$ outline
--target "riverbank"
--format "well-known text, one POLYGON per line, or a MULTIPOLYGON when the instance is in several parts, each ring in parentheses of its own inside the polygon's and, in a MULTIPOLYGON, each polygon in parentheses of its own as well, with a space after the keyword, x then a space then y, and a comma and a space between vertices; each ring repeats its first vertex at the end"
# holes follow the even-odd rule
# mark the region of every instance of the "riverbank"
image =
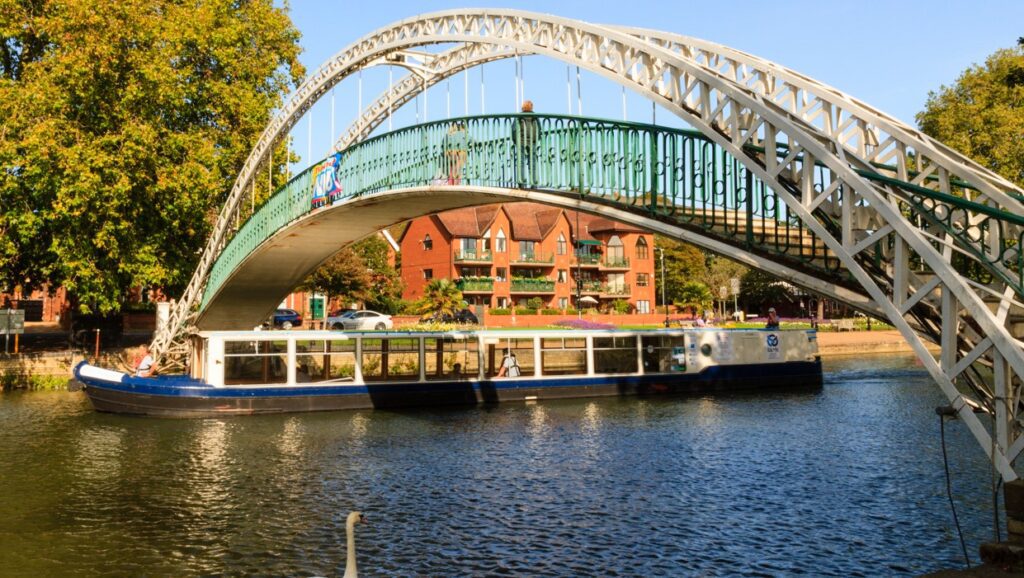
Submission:
MULTIPOLYGON (((912 348, 897 330, 867 331, 819 332, 817 336, 820 353, 824 356, 835 356, 886 353, 913 353, 912 348)), ((934 353, 941 351, 940 347, 935 344, 927 343, 928 349, 934 353)))

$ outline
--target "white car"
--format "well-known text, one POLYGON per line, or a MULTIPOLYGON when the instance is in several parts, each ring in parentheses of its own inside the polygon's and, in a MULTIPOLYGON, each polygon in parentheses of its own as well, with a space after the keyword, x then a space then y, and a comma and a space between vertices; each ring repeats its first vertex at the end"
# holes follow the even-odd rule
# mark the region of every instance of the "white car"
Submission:
POLYGON ((334 330, 340 330, 344 329, 343 320, 358 312, 356 309, 343 309, 329 316, 325 320, 325 327, 334 330))
POLYGON ((382 330, 391 329, 393 326, 392 316, 369 310, 368 310, 356 311, 342 317, 329 325, 332 329, 355 330, 382 330), (341 324, 340 328, 336 325, 341 324))

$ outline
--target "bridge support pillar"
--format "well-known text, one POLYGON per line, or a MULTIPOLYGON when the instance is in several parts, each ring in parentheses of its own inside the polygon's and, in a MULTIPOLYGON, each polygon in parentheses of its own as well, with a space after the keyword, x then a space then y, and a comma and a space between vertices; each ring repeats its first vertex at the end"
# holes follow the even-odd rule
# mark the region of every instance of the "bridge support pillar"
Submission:
POLYGON ((981 544, 979 553, 983 562, 1003 569, 1009 572, 1024 573, 1024 480, 1018 479, 1004 484, 1004 497, 1007 537, 1004 542, 981 544))

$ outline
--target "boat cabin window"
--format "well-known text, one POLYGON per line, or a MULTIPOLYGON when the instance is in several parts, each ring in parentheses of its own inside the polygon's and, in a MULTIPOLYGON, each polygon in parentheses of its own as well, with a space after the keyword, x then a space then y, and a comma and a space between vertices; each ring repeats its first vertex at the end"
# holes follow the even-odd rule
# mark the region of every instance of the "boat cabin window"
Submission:
POLYGON ((364 381, 414 381, 419 379, 419 338, 411 338, 373 339, 362 339, 362 372, 364 381))
POLYGON ((520 368, 520 376, 531 376, 535 373, 534 352, 534 342, 533 338, 514 339, 503 338, 494 340, 497 343, 488 343, 486 349, 486 377, 493 377, 497 375, 501 367, 506 352, 510 351, 515 353, 517 363, 520 368))
POLYGON ((277 341, 225 341, 224 346, 224 380, 225 384, 287 384, 287 341, 279 340, 277 341))
POLYGON ((427 380, 434 380, 468 378, 477 378, 479 371, 478 341, 474 339, 425 338, 424 343, 425 359, 424 357, 425 376, 427 380))
POLYGON ((685 358, 684 337, 680 335, 671 336, 667 335, 644 335, 642 339, 642 356, 644 372, 651 373, 685 371, 685 358))
POLYGON ((634 373, 638 371, 638 364, 636 346, 637 336, 616 336, 614 337, 593 337, 595 373, 603 374, 634 373))
POLYGON ((541 338, 542 371, 544 375, 587 375, 586 348, 586 339, 582 337, 574 337, 570 338, 541 338))
POLYGON ((296 340, 296 383, 305 383, 350 381, 354 378, 355 362, 355 340, 296 340))

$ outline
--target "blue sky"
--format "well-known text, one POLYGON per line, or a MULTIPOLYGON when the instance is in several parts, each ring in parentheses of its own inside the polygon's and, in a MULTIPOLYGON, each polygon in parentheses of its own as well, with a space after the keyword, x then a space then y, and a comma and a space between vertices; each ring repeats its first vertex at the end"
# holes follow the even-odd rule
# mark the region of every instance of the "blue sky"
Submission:
MULTIPOLYGON (((998 49, 1013 46, 1024 33, 1024 0, 957 2, 940 0, 922 1, 751 1, 681 2, 638 0, 612 2, 599 0, 477 2, 471 6, 517 8, 589 21, 655 28, 725 44, 784 65, 840 89, 912 125, 931 90, 953 83, 962 71, 998 49)), ((462 7, 467 4, 430 0, 357 3, 325 0, 291 0, 290 15, 302 35, 302 60, 309 72, 354 41, 380 27, 417 14, 462 7)), ((525 95, 536 103, 538 112, 567 113, 566 65, 533 56, 524 62, 525 95)), ((304 157, 323 158, 333 141, 330 130, 332 109, 330 96, 323 98, 312 111, 312 132, 307 118, 299 122, 292 133, 295 152, 304 157)), ((452 114, 464 113, 463 78, 457 77, 449 89, 443 84, 431 90, 425 107, 422 101, 395 114, 394 127, 405 126, 425 116, 432 120, 446 116, 450 93, 452 114)), ((584 115, 622 118, 621 88, 584 72, 581 89, 584 115)), ((514 66, 509 62, 486 65, 486 113, 514 112, 514 66)), ((358 104, 358 82, 351 78, 335 87, 333 107, 335 134, 339 134, 354 120, 358 104)), ((386 67, 363 73, 363 104, 367 103, 389 85, 386 67)), ((651 105, 638 96, 628 94, 626 115, 630 120, 651 121, 651 105)), ((479 72, 471 72, 468 107, 471 115, 481 112, 479 72)), ((680 122, 659 109, 657 123, 680 126, 680 122)), ((311 163, 305 158, 292 168, 300 170, 311 163)), ((405 72, 395 68, 395 79, 405 72)))

